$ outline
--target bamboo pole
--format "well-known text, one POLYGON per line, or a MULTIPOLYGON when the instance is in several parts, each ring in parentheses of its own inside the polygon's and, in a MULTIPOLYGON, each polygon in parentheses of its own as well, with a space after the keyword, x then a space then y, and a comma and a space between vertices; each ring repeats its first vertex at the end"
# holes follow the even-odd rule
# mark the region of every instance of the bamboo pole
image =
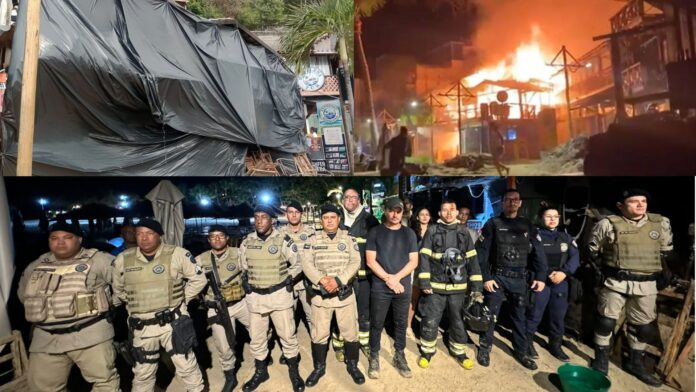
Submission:
POLYGON ((31 176, 32 172, 33 146, 35 117, 36 86, 38 66, 40 12, 41 0, 28 0, 25 42, 23 66, 22 79, 21 102, 17 166, 17 176, 31 176))

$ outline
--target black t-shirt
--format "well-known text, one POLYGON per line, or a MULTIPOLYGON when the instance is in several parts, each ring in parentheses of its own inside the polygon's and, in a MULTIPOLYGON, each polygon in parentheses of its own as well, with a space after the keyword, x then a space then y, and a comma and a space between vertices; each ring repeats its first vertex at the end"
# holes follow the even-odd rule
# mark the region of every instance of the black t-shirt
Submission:
MULTIPOLYGON (((417 239, 414 231, 408 227, 402 226, 397 230, 391 230, 382 224, 373 228, 368 232, 366 246, 366 250, 371 251, 376 251, 376 259, 379 264, 388 274, 396 274, 409 262, 409 253, 418 252, 417 239)), ((372 284, 372 290, 390 291, 385 282, 373 275, 372 284)), ((400 283, 407 289, 411 286, 411 277, 408 275, 401 279, 400 283)))

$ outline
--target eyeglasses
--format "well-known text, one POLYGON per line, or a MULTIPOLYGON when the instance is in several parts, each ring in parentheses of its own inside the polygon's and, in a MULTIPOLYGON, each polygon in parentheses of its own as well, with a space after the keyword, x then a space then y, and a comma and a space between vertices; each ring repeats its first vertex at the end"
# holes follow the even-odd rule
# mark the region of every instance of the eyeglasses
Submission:
POLYGON ((209 235, 208 238, 211 239, 225 239, 226 237, 226 235, 222 234, 218 234, 214 235, 209 235))

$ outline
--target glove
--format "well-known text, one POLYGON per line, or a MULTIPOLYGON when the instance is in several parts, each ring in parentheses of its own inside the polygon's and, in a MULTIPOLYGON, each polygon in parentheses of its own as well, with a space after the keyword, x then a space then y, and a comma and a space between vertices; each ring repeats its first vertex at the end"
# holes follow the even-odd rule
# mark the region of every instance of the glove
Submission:
POLYGON ((484 301, 484 295, 480 292, 473 292, 472 291, 471 296, 472 301, 477 303, 482 304, 484 301))
POLYGON ((285 282, 286 290, 291 293, 293 292, 293 280, 292 276, 288 275, 285 280, 285 282))

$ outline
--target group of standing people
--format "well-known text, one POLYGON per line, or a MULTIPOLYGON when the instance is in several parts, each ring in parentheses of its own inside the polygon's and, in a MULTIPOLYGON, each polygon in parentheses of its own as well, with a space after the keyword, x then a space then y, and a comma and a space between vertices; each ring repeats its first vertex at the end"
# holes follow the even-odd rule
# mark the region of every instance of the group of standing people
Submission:
MULTIPOLYGON (((420 314, 418 366, 427 370, 433 363, 441 319, 448 318, 447 351, 464 370, 475 366, 468 354, 467 308, 478 305, 487 309, 475 361, 489 367, 497 316, 504 300, 511 306, 513 355, 526 369, 537 369, 533 338, 545 312, 549 312, 549 352, 563 362, 571 359, 561 350, 568 293, 568 279, 579 266, 578 248, 573 238, 559 229, 559 210, 549 205, 540 209, 541 227, 518 215, 522 200, 519 191, 511 189, 502 194, 502 214, 488 220, 478 233, 463 224, 469 213, 447 198, 441 202, 436 223, 432 223, 428 209, 416 209, 411 218, 412 204, 395 197, 385 199, 382 225, 363 207, 357 189, 345 189, 341 205, 325 204, 320 211, 321 230, 302 222, 303 206, 294 200, 287 205, 288 226, 276 229, 277 208, 261 204, 254 209, 255 230, 236 247, 231 246, 225 226, 210 226, 208 233, 209 250, 196 257, 181 247, 162 243, 163 227, 153 219, 142 219, 135 227, 135 245, 115 256, 82 247, 82 230, 60 222, 49 228, 49 251, 27 267, 19 283, 19 296, 33 329, 30 350, 29 382, 32 391, 64 390, 73 363, 95 390, 119 391, 119 376, 116 370, 111 309, 122 304, 127 308, 135 391, 153 391, 161 348, 171 356, 176 372, 188 391, 204 390, 202 374, 192 350, 197 343, 194 325, 186 307, 195 297, 205 307, 225 379, 224 392, 237 387, 234 331, 225 326, 221 312, 248 329, 255 372, 241 389, 252 392, 269 379, 271 321, 282 348, 281 363, 287 365, 291 387, 295 392, 317 385, 325 374, 329 341, 353 382, 360 385, 366 380, 357 363, 361 350, 368 359, 368 378, 380 378, 381 337, 390 308, 394 327, 393 365, 403 378, 413 377, 404 352, 415 310, 420 314), (302 306, 310 331, 313 370, 305 380, 300 376, 296 307, 302 306), (222 308, 213 303, 218 295, 225 299, 222 308), (412 218, 413 228, 404 224, 412 218)), ((651 329, 662 256, 672 248, 669 220, 647 212, 647 191, 626 190, 617 206, 622 213, 602 219, 593 230, 589 250, 607 276, 600 295, 594 368, 608 374, 608 346, 617 317, 626 308, 632 359, 627 370, 652 386, 660 381, 644 368, 642 358, 651 329)))

